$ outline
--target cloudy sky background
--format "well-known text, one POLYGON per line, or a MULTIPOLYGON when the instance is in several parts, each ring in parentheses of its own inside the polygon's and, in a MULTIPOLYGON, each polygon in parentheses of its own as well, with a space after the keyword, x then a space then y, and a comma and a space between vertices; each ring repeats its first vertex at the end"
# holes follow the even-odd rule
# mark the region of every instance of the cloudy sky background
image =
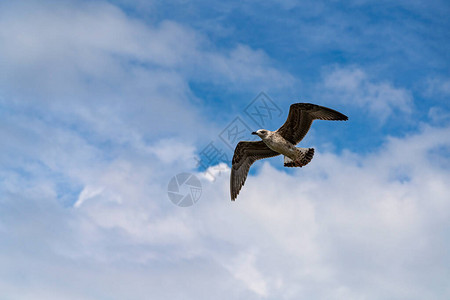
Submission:
POLYGON ((450 4, 446 1, 264 1, 69 1, 0 1, 0 299, 449 299, 450 295, 450 60, 450 4), (265 92, 284 112, 272 120, 267 129, 276 129, 284 120, 292 102, 313 102, 334 108, 349 116, 349 122, 315 122, 303 145, 317 148, 315 157, 306 168, 285 171, 280 157, 256 163, 235 204, 230 201, 228 168, 216 173, 214 181, 197 167, 195 158, 210 141, 232 154, 217 136, 238 115, 254 130, 259 127, 243 114, 246 107, 261 92, 265 92), (171 177, 181 172, 194 172, 204 185, 200 201, 190 208, 178 208, 167 198, 167 185, 171 177))

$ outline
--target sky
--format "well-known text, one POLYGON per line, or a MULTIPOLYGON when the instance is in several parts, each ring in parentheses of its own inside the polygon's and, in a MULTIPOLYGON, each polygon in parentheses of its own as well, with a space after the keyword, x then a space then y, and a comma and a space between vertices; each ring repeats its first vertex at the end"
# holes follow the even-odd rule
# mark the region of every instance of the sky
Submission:
MULTIPOLYGON (((342 1, 250 0, 238 1, 48 0, 0 1, 0 285, 0 299, 368 299, 450 299, 450 289, 450 25, 450 4, 446 1, 383 1, 356 0, 342 1), (285 121, 291 103, 308 102, 330 107, 349 116, 348 122, 315 121, 300 147, 315 147, 314 159, 304 168, 285 169, 282 156, 255 162, 236 202, 229 201, 229 162, 237 141, 254 138, 248 133, 259 128, 275 130, 285 121), (184 208, 172 203, 168 193, 169 182, 183 172, 198 179, 202 186, 194 204, 184 208)), ((179 194, 188 193, 188 186, 182 185, 179 194)))

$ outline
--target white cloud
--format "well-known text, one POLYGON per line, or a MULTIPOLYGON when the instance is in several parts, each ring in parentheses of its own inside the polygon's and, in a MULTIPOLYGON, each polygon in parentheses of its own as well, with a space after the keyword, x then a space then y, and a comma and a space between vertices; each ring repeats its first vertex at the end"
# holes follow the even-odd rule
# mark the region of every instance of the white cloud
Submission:
POLYGON ((159 160, 166 164, 172 163, 176 162, 185 164, 188 169, 194 167, 193 161, 194 163, 195 150, 194 146, 189 146, 182 142, 176 139, 164 139, 159 141, 153 146, 147 147, 147 151, 156 155, 159 160))
MULTIPOLYGON (((26 76, 40 74, 40 77, 30 77, 27 88, 40 89, 47 94, 53 87, 68 92, 67 84, 72 85, 72 89, 79 87, 86 87, 84 80, 95 80, 105 84, 122 84, 124 89, 136 79, 129 77, 156 73, 161 81, 168 77, 176 80, 179 75, 204 80, 215 80, 217 84, 224 81, 241 84, 258 81, 267 88, 273 85, 287 86, 293 83, 293 77, 274 68, 269 57, 262 50, 254 50, 242 44, 231 50, 214 48, 206 37, 189 28, 172 21, 164 21, 158 24, 150 25, 126 15, 116 7, 102 2, 75 5, 57 4, 52 7, 28 1, 30 9, 23 9, 23 5, 13 4, 3 4, 0 34, 2 45, 0 49, 3 59, 3 66, 9 70, 9 77, 1 78, 13 86, 26 76), (38 86, 38 82, 45 85, 48 89, 38 86)), ((184 86, 177 83, 178 90, 184 86)), ((151 87, 152 81, 146 81, 151 87)))
POLYGON ((262 277, 260 272, 256 269, 255 264, 255 254, 251 252, 246 252, 248 253, 243 253, 238 256, 234 260, 227 268, 233 275, 237 279, 242 281, 250 290, 263 297, 267 297, 267 285, 265 281, 262 277))
POLYGON ((354 106, 368 113, 377 118, 383 123, 395 113, 410 114, 413 109, 413 99, 411 93, 406 89, 395 87, 391 83, 383 81, 379 82, 373 81, 363 70, 353 67, 345 67, 343 68, 336 68, 330 71, 325 74, 323 83, 320 87, 320 91, 325 93, 329 99, 333 99, 333 101, 339 102, 354 106))
POLYGON ((424 94, 428 96, 428 97, 432 97, 440 99, 442 98, 446 99, 450 94, 450 80, 449 78, 443 79, 445 78, 429 78, 426 82, 425 90, 424 94))
POLYGON ((1 228, 4 240, 15 239, 14 243, 3 244, 0 250, 4 254, 17 251, 25 243, 35 244, 36 249, 43 248, 46 252, 24 254, 26 264, 36 266, 27 277, 35 284, 25 288, 22 280, 11 278, 9 274, 21 272, 20 256, 3 265, 3 290, 10 296, 25 297, 31 292, 53 299, 39 289, 61 291, 84 298, 94 295, 119 298, 127 294, 138 299, 153 295, 157 298, 171 297, 228 299, 236 297, 278 299, 377 299, 389 297, 396 299, 447 299, 448 271, 442 261, 448 260, 447 249, 450 243, 445 230, 449 225, 450 203, 448 199, 450 129, 424 126, 419 133, 401 138, 389 138, 377 152, 361 155, 345 152, 340 155, 318 152, 311 164, 290 174, 274 168, 269 163, 258 163, 260 170, 257 175, 249 177, 236 202, 230 202, 228 171, 223 171, 213 183, 203 179, 203 191, 201 200, 191 208, 178 208, 170 202, 165 192, 168 178, 153 176, 151 171, 141 167, 139 160, 114 165, 97 180, 110 191, 99 195, 75 209, 64 209, 46 199, 37 207, 26 207, 10 197, 3 201, 1 228), (55 281, 55 268, 67 276, 67 280, 55 281), (114 196, 121 196, 122 202, 110 201, 114 196), (39 240, 28 241, 31 236, 38 236, 39 240), (46 231, 54 226, 58 232, 46 231), (201 289, 203 296, 197 294, 196 289, 201 289), (8 233, 4 228, 16 228, 8 233), (42 215, 48 220, 42 224, 42 215), (75 280, 78 287, 70 285, 75 280))
POLYGON ((85 201, 93 198, 101 194, 104 190, 104 188, 102 187, 98 187, 86 186, 82 191, 79 196, 77 201, 75 202, 74 207, 77 208, 81 206, 85 201))
POLYGON ((137 140, 165 136, 181 136, 179 129, 184 128, 183 136, 188 140, 197 140, 199 136, 215 134, 218 130, 212 126, 202 126, 206 121, 203 112, 203 100, 196 98, 190 87, 191 82, 205 82, 218 86, 232 86, 235 91, 258 93, 263 89, 278 89, 293 86, 296 80, 289 73, 277 70, 273 62, 263 51, 240 45, 230 49, 215 48, 207 37, 192 29, 172 21, 163 21, 157 24, 150 24, 128 16, 115 6, 104 2, 82 3, 63 2, 49 4, 45 2, 28 1, 21 3, 2 3, 0 9, 0 65, 3 71, 0 75, 0 87, 8 101, 13 101, 22 109, 32 108, 70 126, 77 122, 76 127, 87 133, 94 133, 96 138, 118 141, 122 143, 133 143, 137 140))
POLYGON ((431 107, 428 112, 428 116, 431 122, 435 124, 444 124, 450 120, 450 113, 445 109, 441 107, 439 107, 433 106, 435 107, 431 107))

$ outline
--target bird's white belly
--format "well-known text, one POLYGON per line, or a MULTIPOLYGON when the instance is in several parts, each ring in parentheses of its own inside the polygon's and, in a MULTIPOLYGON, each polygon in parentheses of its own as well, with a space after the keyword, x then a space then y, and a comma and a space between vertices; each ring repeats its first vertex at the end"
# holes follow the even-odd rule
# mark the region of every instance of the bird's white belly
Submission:
POLYGON ((272 150, 279 153, 294 159, 296 155, 297 150, 294 145, 291 144, 287 141, 283 139, 284 140, 280 140, 266 139, 268 140, 263 140, 268 147, 272 150))

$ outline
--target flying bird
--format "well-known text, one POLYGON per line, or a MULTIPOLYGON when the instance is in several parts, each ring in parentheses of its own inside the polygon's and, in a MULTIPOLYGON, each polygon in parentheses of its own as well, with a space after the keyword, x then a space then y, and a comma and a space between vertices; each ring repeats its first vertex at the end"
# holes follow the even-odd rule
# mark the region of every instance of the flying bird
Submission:
POLYGON ((231 200, 234 201, 245 182, 251 165, 257 160, 276 156, 281 154, 284 155, 284 167, 302 167, 309 163, 313 157, 314 153, 314 148, 301 148, 295 147, 304 137, 310 128, 313 120, 338 120, 345 121, 349 118, 343 114, 332 109, 317 105, 308 103, 295 103, 290 106, 289 114, 285 123, 277 131, 272 131, 264 129, 260 129, 251 133, 260 137, 262 141, 242 141, 237 144, 232 161, 230 181, 230 186, 231 200))

